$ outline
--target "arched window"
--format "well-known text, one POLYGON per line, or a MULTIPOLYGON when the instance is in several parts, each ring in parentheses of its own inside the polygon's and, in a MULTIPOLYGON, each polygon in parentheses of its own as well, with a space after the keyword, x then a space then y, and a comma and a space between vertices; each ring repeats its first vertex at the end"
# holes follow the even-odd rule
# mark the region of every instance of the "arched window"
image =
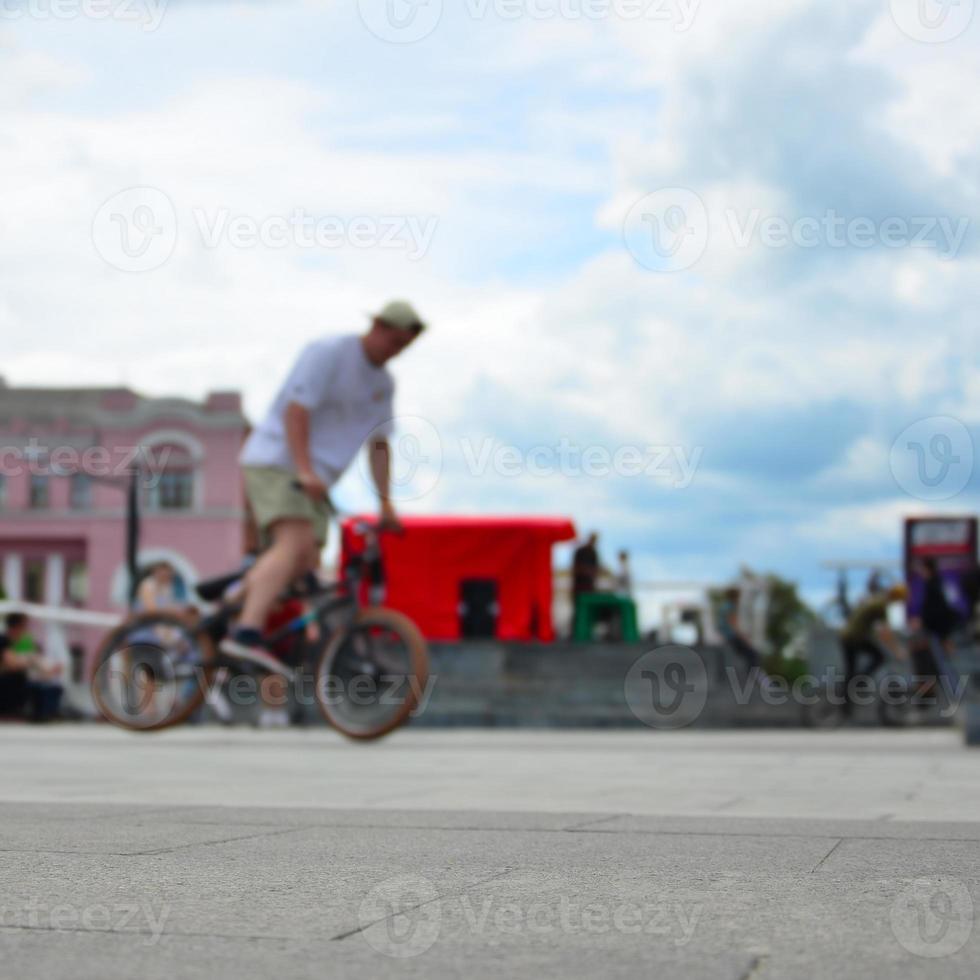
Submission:
POLYGON ((156 433, 143 442, 143 464, 144 506, 147 511, 192 511, 199 506, 203 496, 201 484, 201 461, 203 457, 203 446, 193 437, 186 433, 172 431, 156 433))

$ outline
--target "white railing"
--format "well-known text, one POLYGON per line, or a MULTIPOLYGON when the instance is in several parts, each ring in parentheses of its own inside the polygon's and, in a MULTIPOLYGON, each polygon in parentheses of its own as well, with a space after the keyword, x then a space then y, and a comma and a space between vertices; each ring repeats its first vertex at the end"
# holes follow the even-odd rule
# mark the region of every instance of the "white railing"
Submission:
POLYGON ((56 606, 48 606, 15 600, 0 600, 0 615, 4 616, 13 613, 25 613, 29 618, 48 623, 111 628, 122 622, 122 616, 118 614, 100 612, 56 606))

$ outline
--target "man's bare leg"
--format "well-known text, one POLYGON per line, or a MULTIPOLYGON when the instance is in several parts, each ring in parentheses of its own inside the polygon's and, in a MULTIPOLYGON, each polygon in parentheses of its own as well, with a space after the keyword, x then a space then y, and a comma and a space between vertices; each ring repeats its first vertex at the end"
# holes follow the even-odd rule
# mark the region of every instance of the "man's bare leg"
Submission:
POLYGON ((272 544, 259 558, 246 577, 245 584, 245 603, 238 625, 240 629, 262 630, 269 612, 280 595, 293 579, 308 567, 310 554, 315 547, 312 527, 309 522, 298 519, 286 519, 278 522, 272 527, 272 544))

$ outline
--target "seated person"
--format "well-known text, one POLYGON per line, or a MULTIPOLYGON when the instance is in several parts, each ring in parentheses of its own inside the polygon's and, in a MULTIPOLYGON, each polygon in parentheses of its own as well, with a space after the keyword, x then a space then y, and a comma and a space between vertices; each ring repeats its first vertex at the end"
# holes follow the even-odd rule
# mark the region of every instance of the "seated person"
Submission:
POLYGON ((22 715, 27 695, 27 673, 31 659, 30 648, 25 652, 23 641, 25 636, 29 636, 27 631, 28 621, 27 616, 21 613, 13 613, 7 616, 5 633, 0 633, 0 716, 17 717, 22 715))
POLYGON ((174 568, 167 560, 155 563, 139 584, 136 597, 138 611, 152 613, 168 612, 185 617, 192 618, 197 612, 182 593, 182 586, 174 568))
POLYGON ((29 633, 25 633, 19 642, 17 648, 30 658, 27 670, 27 698, 30 708, 30 717, 32 721, 40 723, 49 721, 57 716, 63 692, 63 680, 67 664, 65 660, 41 649, 29 633))

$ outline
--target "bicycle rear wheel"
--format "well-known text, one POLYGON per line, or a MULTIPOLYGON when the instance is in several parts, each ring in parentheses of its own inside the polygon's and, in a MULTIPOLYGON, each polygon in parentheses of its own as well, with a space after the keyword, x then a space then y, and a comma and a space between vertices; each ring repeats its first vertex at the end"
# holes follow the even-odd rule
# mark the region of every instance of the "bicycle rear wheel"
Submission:
POLYGON ((322 714, 333 727, 350 738, 364 740, 379 738, 403 724, 421 703, 429 679, 429 660, 425 641, 415 624, 402 614, 390 609, 376 607, 360 610, 353 621, 330 639, 319 661, 316 674, 316 698, 322 714))
POLYGON ((128 620, 108 635, 99 650, 91 684, 92 697, 101 714, 109 721, 127 730, 144 732, 157 731, 183 723, 202 705, 213 675, 214 653, 210 638, 177 615, 166 613, 145 613, 128 620))

